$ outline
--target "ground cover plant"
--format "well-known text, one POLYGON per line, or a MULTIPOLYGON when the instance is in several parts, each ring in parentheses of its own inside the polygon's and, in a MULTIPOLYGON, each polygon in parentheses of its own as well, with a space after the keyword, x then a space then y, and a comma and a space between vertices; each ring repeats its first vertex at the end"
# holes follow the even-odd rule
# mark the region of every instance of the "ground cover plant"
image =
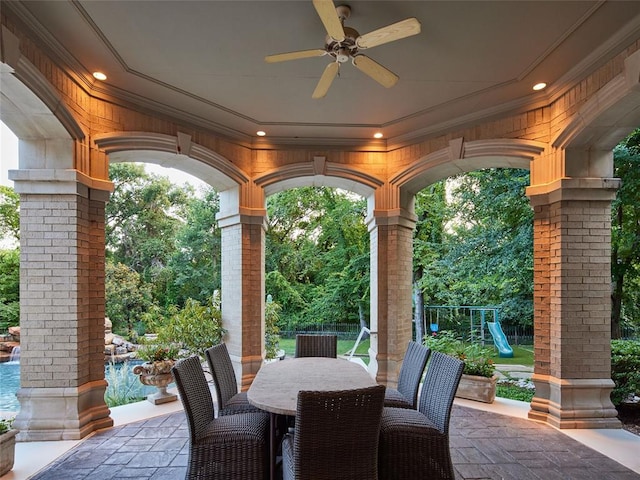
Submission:
POLYGON ((127 362, 118 365, 112 362, 106 366, 105 374, 105 378, 108 384, 105 394, 105 401, 108 407, 114 407, 144 400, 146 396, 144 392, 144 386, 139 380, 137 376, 131 373, 132 366, 127 362))

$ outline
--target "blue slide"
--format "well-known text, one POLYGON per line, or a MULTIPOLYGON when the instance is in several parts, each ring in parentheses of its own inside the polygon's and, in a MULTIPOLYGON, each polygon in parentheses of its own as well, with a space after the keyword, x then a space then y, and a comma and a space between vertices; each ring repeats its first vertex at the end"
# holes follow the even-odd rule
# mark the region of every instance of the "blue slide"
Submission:
POLYGON ((493 338, 496 347, 499 353, 499 357, 506 358, 513 358, 514 355, 512 347, 508 343, 508 341, 499 323, 493 322, 486 322, 486 323, 493 338))

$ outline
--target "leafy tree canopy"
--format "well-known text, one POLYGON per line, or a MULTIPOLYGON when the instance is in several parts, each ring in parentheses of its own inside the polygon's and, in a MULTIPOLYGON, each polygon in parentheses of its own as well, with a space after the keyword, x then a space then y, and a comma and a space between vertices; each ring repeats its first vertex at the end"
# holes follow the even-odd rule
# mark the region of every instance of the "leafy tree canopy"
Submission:
POLYGON ((640 325, 640 167, 640 128, 630 135, 614 149, 614 175, 623 181, 612 204, 612 249, 611 253, 612 277, 612 338, 621 338, 621 323, 640 325))
POLYGON ((414 242, 416 255, 414 267, 419 277, 418 285, 425 292, 426 302, 437 305, 493 305, 501 307, 502 319, 508 323, 531 325, 533 317, 532 296, 533 274, 533 213, 524 191, 529 182, 528 171, 511 169, 488 169, 457 176, 421 192, 416 199, 416 210, 419 220, 414 242))
POLYGON ((17 326, 19 323, 19 291, 20 273, 19 269, 20 256, 19 249, 13 250, 0 250, 0 331, 4 331, 11 326, 17 326))
POLYGON ((114 333, 129 335, 133 334, 135 324, 141 321, 152 305, 151 285, 144 283, 141 278, 139 273, 124 264, 106 261, 106 314, 112 322, 114 333))
POLYGON ((5 186, 0 186, 0 234, 3 238, 9 235, 15 240, 19 240, 20 225, 19 212, 19 195, 15 192, 13 188, 5 186))
POLYGON ((269 220, 266 235, 266 279, 267 291, 282 308, 281 318, 286 319, 289 327, 326 322, 361 322, 363 314, 368 313, 369 255, 369 237, 365 224, 366 204, 363 199, 344 191, 323 187, 304 187, 281 192, 270 197, 267 203, 269 220))

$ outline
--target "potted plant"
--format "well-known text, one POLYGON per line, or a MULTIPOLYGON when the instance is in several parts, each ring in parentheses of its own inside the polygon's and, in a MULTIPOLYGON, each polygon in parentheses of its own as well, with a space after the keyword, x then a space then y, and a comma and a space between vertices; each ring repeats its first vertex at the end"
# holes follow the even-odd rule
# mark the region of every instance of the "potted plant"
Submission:
POLYGON ((493 353, 491 349, 483 347, 478 343, 466 344, 451 332, 441 331, 438 335, 426 338, 425 344, 435 351, 439 351, 464 361, 465 365, 462 377, 456 393, 456 397, 489 403, 494 402, 496 391, 496 385, 498 377, 495 373, 495 365, 491 357, 493 353))
POLYGON ((15 456, 15 445, 16 441, 15 436, 17 435, 18 431, 12 428, 13 419, 0 419, 0 477, 7 473, 13 468, 15 456))
POLYGON ((133 368, 133 373, 139 376, 140 381, 145 385, 157 387, 158 392, 147 396, 147 400, 155 405, 177 400, 177 395, 173 394, 167 392, 167 386, 173 382, 173 376, 171 372, 172 367, 179 356, 180 350, 177 346, 161 344, 149 344, 140 346, 137 351, 136 356, 146 362, 133 368))

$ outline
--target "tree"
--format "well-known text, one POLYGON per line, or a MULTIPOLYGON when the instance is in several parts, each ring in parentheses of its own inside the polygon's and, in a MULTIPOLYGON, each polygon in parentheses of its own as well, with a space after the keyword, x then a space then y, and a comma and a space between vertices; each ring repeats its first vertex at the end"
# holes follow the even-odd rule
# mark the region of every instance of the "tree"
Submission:
MULTIPOLYGON (((19 324, 20 309, 19 300, 20 278, 20 253, 19 248, 0 250, 0 330, 5 330, 10 326, 15 326, 19 324)), ((20 227, 19 216, 19 196, 11 187, 0 186, 0 233, 3 239, 0 248, 7 248, 11 244, 19 240, 20 227)))
POLYGON ((4 331, 11 326, 17 326, 19 323, 19 310, 20 264, 20 258, 19 249, 13 250, 0 250, 0 331, 4 331))
POLYGON ((107 255, 113 262, 127 265, 141 276, 142 281, 153 286, 154 297, 158 304, 166 306, 170 303, 166 297, 167 283, 172 276, 166 270, 169 260, 176 251, 176 234, 184 223, 189 196, 194 192, 188 188, 172 185, 169 178, 146 174, 143 166, 134 164, 112 164, 110 168, 110 177, 116 187, 106 208, 106 237, 107 255))
POLYGON ((6 186, 0 186, 0 233, 4 239, 5 235, 9 235, 15 240, 19 240, 20 225, 19 210, 19 195, 15 193, 14 189, 6 186))
POLYGON ((267 291, 282 308, 281 318, 291 327, 326 322, 366 322, 369 300, 369 256, 368 233, 364 223, 366 204, 364 200, 347 192, 326 188, 305 187, 281 192, 270 197, 267 203, 269 220, 266 236, 266 279, 267 291))
POLYGON ((507 323, 532 326, 533 316, 533 211, 524 193, 526 187, 529 183, 529 171, 497 168, 472 172, 456 178, 451 194, 454 199, 451 206, 454 210, 451 225, 454 236, 445 257, 455 280, 451 285, 460 304, 475 305, 495 305, 501 307, 501 317, 507 323))
POLYGON ((635 319, 640 318, 640 205, 639 201, 640 197, 640 129, 637 129, 614 149, 614 175, 622 179, 622 183, 612 204, 612 236, 611 240, 612 294, 611 337, 616 339, 621 337, 621 323, 626 322, 631 323, 635 319))
POLYGON ((413 274, 414 306, 414 323, 416 339, 422 339, 425 334, 423 330, 424 305, 439 303, 436 299, 443 286, 441 282, 443 277, 438 270, 439 260, 443 252, 444 229, 447 216, 447 208, 444 181, 440 181, 422 190, 416 194, 415 205, 415 212, 417 216, 416 227, 414 231, 413 274))
POLYGON ((177 232, 176 237, 176 248, 171 257, 168 265, 171 275, 168 286, 168 302, 172 304, 183 305, 188 297, 205 303, 216 290, 221 290, 221 232, 217 224, 216 216, 219 211, 219 195, 212 187, 204 193, 203 198, 197 197, 189 200, 186 210, 185 222, 177 232))
POLYGON ((112 322, 114 332, 125 335, 133 334, 135 324, 141 321, 153 304, 150 285, 143 283, 140 274, 124 264, 107 261, 106 266, 106 314, 112 322))
POLYGON ((417 196, 416 210, 419 214, 419 222, 429 220, 433 224, 419 224, 416 241, 417 269, 423 269, 419 284, 428 300, 439 305, 495 305, 501 307, 503 321, 513 324, 531 325, 533 320, 533 212, 523 191, 529 182, 528 171, 509 169, 487 169, 454 177, 448 181, 448 201, 444 203, 442 189, 417 196))

